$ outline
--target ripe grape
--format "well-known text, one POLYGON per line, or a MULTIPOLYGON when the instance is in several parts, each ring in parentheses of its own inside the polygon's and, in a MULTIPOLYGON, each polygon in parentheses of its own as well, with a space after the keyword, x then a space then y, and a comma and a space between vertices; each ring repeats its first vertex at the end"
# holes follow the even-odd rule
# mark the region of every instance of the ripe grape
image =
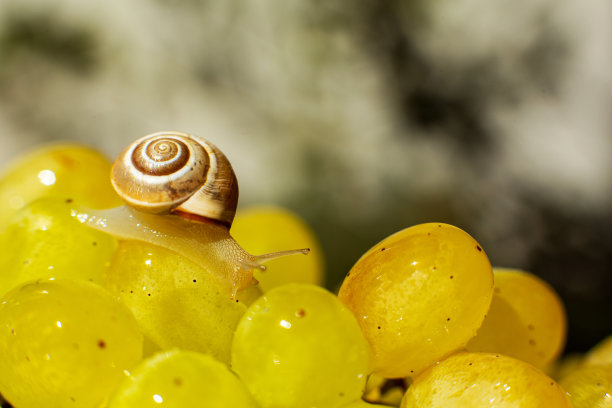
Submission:
POLYGON ((281 250, 299 248, 311 248, 308 257, 285 257, 271 260, 266 263, 267 270, 263 272, 256 270, 254 274, 264 292, 274 287, 293 282, 318 284, 322 284, 324 279, 324 262, 320 245, 316 236, 307 224, 296 215, 286 209, 270 206, 253 207, 238 211, 231 229, 232 236, 249 252, 255 254, 263 254, 281 250))
POLYGON ((108 408, 139 408, 154 407, 177 408, 193 407, 224 408, 230 407, 241 408, 257 408, 256 404, 243 383, 230 371, 226 365, 216 360, 212 356, 194 352, 173 350, 166 352, 161 352, 145 360, 133 370, 130 376, 125 379, 112 398, 108 408))
POLYGON ((115 193, 111 185, 109 177, 110 171, 110 162, 98 152, 86 147, 69 144, 62 144, 42 147, 19 157, 5 169, 0 178, 0 232, 14 213, 37 198, 46 197, 59 197, 65 199, 70 198, 78 201, 89 207, 98 208, 108 208, 121 205, 121 201, 115 193))
POLYGON ((408 389, 401 404, 401 408, 424 407, 432 408, 475 407, 526 408, 571 408, 571 404, 565 392, 556 382, 528 363, 507 356, 485 353, 458 353, 429 368, 414 379, 414 381, 408 389))
POLYGON ((489 307, 493 291, 493 276, 490 263, 483 249, 472 237, 460 229, 447 224, 429 223, 407 228, 386 238, 364 254, 353 267, 343 282, 338 298, 352 310, 372 348, 374 355, 374 372, 380 376, 396 378, 414 375, 454 351, 463 347, 479 328, 489 307))
POLYGON ((72 217, 71 213, 74 203, 70 200, 53 197, 48 197, 36 200, 15 213, 7 227, 2 244, 3 255, 0 259, 0 296, 17 285, 33 279, 52 277, 85 280, 99 283, 117 248, 117 240, 109 235, 84 226, 72 217))
MULTIPOLYGON (((223 225, 203 226, 181 218, 138 213, 126 207, 102 211, 90 210, 122 205, 109 182, 110 163, 99 153, 78 145, 44 147, 19 159, 0 178, 0 244, 4 248, 0 263, 0 369, 0 391, 15 407, 220 407, 363 408, 379 406, 364 401, 407 407, 497 406, 502 407, 571 407, 563 389, 532 365, 501 354, 455 352, 467 345, 469 350, 504 352, 544 368, 557 357, 563 346, 566 322, 562 304, 549 286, 527 273, 496 270, 495 296, 491 266, 481 246, 464 231, 446 224, 422 224, 400 231, 374 246, 359 259, 343 283, 338 298, 318 286, 324 279, 323 259, 317 238, 305 223, 289 211, 274 207, 256 207, 238 212, 231 233, 249 252, 262 253, 309 246, 311 256, 282 258, 268 262, 266 272, 255 271, 260 287, 251 286, 251 269, 267 257, 249 256, 229 235, 223 225), (121 240, 87 226, 121 233, 121 240), (405 381, 413 381, 404 399, 405 381), (366 377, 373 370, 365 395, 366 377), (151 357, 138 365, 144 354, 151 357)), ((577 407, 612 405, 612 336, 596 347, 562 380, 577 407)))
POLYGON ((577 369, 566 377, 561 379, 560 383, 570 396, 574 408, 612 407, 612 365, 601 365, 597 366, 584 366, 577 369))
POLYGON ((239 320, 246 310, 246 306, 262 293, 256 286, 252 286, 238 293, 238 298, 233 301, 213 276, 195 263, 173 251, 141 241, 122 241, 106 274, 104 285, 132 310, 144 335, 154 345, 148 350, 178 348, 209 353, 221 361, 229 363, 232 335, 239 320))
POLYGON ((140 361, 142 350, 142 336, 137 329, 136 321, 128 309, 99 286, 85 281, 59 280, 31 281, 5 294, 0 305, 0 391, 6 399, 19 408, 34 408, 97 407, 102 403, 130 369, 140 361))
POLYGON ((327 408, 336 407, 359 398, 364 388, 369 366, 368 346, 353 316, 337 299, 334 295, 322 288, 307 284, 289 284, 270 290, 252 304, 240 321, 235 332, 232 349, 232 367, 242 379, 262 407, 327 408))
POLYGON ((494 268, 495 287, 493 298, 488 314, 477 334, 467 345, 467 350, 500 353, 526 361, 541 369, 545 369, 562 351, 565 341, 567 324, 564 307, 559 297, 551 287, 539 278, 526 272, 499 268, 494 268))

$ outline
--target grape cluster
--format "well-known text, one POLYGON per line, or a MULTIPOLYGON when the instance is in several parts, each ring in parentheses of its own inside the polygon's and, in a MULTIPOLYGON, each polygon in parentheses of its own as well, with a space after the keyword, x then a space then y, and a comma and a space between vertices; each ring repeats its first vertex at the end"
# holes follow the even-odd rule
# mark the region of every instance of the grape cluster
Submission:
POLYGON ((560 359, 567 331, 564 306, 552 288, 528 272, 492 267, 483 247, 467 233, 449 224, 429 223, 406 228, 377 243, 355 263, 336 295, 322 288, 323 262, 316 237, 305 223, 287 210, 269 206, 238 211, 231 233, 249 251, 260 253, 306 246, 312 250, 308 257, 290 257, 270 262, 267 272, 255 271, 259 285, 250 285, 231 297, 218 274, 181 255, 179 251, 148 242, 109 235, 82 222, 80 208, 109 208, 121 205, 108 182, 109 163, 97 153, 84 147, 62 145, 39 149, 15 162, 0 178, 0 268, 0 393, 13 407, 128 407, 363 408, 375 406, 416 407, 612 407, 612 336, 583 357, 560 359))

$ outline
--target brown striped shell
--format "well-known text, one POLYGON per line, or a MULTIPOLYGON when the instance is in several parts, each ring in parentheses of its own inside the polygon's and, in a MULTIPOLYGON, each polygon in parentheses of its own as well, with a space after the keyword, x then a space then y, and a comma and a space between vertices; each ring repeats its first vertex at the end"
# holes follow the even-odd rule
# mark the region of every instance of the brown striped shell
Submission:
POLYGON ((229 227, 234 219, 238 198, 238 186, 236 177, 230 163, 222 152, 210 142, 190 134, 172 131, 156 133, 140 138, 128 146, 116 159, 111 170, 111 178, 114 188, 126 203, 143 212, 158 213, 176 212, 189 218, 202 218, 219 222, 229 227))

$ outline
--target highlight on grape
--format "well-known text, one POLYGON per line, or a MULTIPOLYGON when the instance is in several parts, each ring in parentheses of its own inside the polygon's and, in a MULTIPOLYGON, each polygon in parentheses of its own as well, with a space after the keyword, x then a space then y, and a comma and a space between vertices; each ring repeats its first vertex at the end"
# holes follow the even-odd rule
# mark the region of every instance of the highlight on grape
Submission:
POLYGON ((91 209, 102 210, 123 205, 108 182, 110 163, 97 152, 83 146, 59 145, 35 150, 19 159, 0 176, 0 242, 4 251, 0 261, 0 392, 6 403, 17 408, 130 407, 361 408, 380 406, 406 407, 612 407, 612 336, 584 356, 562 356, 567 328, 566 313, 560 298, 550 286, 529 272, 494 267, 477 239, 455 226, 435 222, 410 226, 374 244, 349 270, 337 294, 323 288, 323 257, 316 234, 297 215, 278 207, 255 207, 239 210, 231 234, 247 250, 260 253, 297 248, 311 248, 309 257, 293 256, 269 262, 267 271, 256 269, 253 282, 233 295, 210 264, 204 266, 163 243, 120 238, 84 222, 91 209))

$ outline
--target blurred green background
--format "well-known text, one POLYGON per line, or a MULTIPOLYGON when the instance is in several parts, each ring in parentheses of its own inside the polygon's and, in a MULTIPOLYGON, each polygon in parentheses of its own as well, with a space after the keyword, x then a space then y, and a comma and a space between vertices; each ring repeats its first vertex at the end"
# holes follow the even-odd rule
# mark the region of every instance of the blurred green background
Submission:
POLYGON ((334 289, 361 254, 387 235, 413 224, 431 221, 449 222, 466 230, 483 245, 494 265, 522 268, 542 276, 557 289, 565 301, 570 319, 569 351, 582 351, 612 332, 612 114, 612 4, 603 0, 490 2, 483 0, 401 1, 397 0, 331 1, 144 0, 95 2, 78 0, 3 0, 0 4, 0 156, 4 162, 41 143, 62 140, 83 142, 113 157, 133 139, 159 130, 179 130, 201 135, 219 146, 231 160, 240 182, 241 205, 278 203, 295 211, 310 223, 322 241, 328 266, 328 286, 334 289))

